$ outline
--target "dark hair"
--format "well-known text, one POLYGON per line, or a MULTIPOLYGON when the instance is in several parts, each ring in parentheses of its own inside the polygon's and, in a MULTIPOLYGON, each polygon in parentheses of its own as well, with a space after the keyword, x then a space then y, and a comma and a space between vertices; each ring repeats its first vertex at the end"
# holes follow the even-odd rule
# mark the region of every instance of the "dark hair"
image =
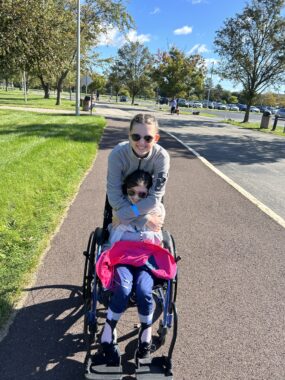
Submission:
POLYGON ((142 183, 146 186, 148 190, 149 190, 152 185, 152 177, 149 173, 142 170, 136 170, 127 176, 124 181, 123 186, 123 194, 127 195, 127 189, 129 189, 133 187, 138 186, 142 183))
POLYGON ((158 125, 156 117, 150 114, 145 114, 142 113, 135 115, 131 121, 130 126, 130 130, 131 132, 135 123, 144 124, 154 124, 157 133, 158 131, 158 125))

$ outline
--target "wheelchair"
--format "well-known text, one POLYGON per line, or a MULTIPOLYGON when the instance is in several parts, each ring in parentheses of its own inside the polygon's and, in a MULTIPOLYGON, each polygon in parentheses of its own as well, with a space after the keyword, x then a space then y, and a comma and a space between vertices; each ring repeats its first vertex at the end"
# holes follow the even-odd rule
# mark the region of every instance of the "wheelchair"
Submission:
MULTIPOLYGON (((112 209, 106 196, 103 225, 103 228, 98 227, 91 233, 88 241, 87 248, 83 253, 85 258, 83 281, 84 319, 84 339, 86 343, 87 351, 85 361, 85 378, 91 380, 116 380, 123 379, 124 374, 121 363, 118 367, 107 366, 100 354, 100 350, 99 337, 103 329, 111 291, 103 289, 95 270, 96 263, 103 250, 104 243, 106 243, 109 235, 107 226, 112 222, 112 209), (92 351, 97 349, 96 355, 92 355, 92 351)), ((138 380, 173 379, 172 364, 172 356, 177 338, 178 318, 175 304, 177 293, 178 278, 176 273, 175 279, 169 280, 158 280, 153 289, 153 297, 155 304, 154 320, 153 327, 157 326, 157 335, 153 337, 154 347, 152 351, 151 359, 138 359, 135 354, 134 360, 135 364, 135 378, 138 380), (169 346, 167 354, 156 356, 156 351, 168 343, 169 346)), ((173 256, 177 263, 180 259, 176 254, 175 242, 171 234, 167 231, 163 230, 163 247, 167 249, 173 256)), ((128 313, 129 309, 135 306, 135 295, 131 295, 128 308, 125 313, 128 313)), ((132 336, 137 335, 135 332, 128 334, 132 336)))

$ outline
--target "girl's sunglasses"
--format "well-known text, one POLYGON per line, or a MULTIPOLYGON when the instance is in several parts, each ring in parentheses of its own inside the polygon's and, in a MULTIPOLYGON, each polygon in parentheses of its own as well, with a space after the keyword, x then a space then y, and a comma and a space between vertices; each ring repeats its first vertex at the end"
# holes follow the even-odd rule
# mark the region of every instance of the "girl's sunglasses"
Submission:
POLYGON ((153 141, 154 137, 155 136, 145 135, 147 136, 142 136, 138 134, 134 133, 135 134, 131 134, 131 139, 136 142, 140 140, 142 138, 146 141, 144 142, 151 143, 153 141))
POLYGON ((127 192, 128 196, 132 196, 130 197, 137 195, 139 198, 144 199, 147 197, 147 193, 145 192, 137 192, 133 190, 129 189, 127 189, 127 192))

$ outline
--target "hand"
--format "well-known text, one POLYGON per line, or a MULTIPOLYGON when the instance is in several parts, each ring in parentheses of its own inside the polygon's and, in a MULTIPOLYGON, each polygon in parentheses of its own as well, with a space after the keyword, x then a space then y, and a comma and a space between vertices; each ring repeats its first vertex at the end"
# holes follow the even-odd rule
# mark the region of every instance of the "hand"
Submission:
POLYGON ((115 215, 113 215, 112 220, 112 227, 115 227, 119 225, 120 223, 120 222, 119 218, 115 215))
POLYGON ((150 214, 147 216, 148 220, 146 223, 146 225, 151 231, 155 232, 159 232, 161 229, 163 225, 163 221, 161 215, 155 214, 150 214))

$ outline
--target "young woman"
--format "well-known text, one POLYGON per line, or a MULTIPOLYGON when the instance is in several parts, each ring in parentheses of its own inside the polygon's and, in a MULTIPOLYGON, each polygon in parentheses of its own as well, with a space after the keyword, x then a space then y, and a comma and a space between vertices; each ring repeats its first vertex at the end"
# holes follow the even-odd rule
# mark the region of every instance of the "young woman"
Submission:
POLYGON ((160 202, 164 195, 169 171, 170 159, 169 155, 165 149, 157 143, 159 140, 158 124, 156 118, 149 114, 138 114, 131 120, 129 132, 129 141, 125 141, 118 144, 111 152, 108 159, 107 192, 109 202, 121 223, 126 224, 131 224, 139 229, 145 225, 153 230, 160 230, 162 223, 161 219, 151 212, 160 202), (141 200, 136 205, 131 205, 122 192, 122 187, 124 179, 130 174, 139 169, 143 170, 151 174, 153 181, 147 198, 141 200))

